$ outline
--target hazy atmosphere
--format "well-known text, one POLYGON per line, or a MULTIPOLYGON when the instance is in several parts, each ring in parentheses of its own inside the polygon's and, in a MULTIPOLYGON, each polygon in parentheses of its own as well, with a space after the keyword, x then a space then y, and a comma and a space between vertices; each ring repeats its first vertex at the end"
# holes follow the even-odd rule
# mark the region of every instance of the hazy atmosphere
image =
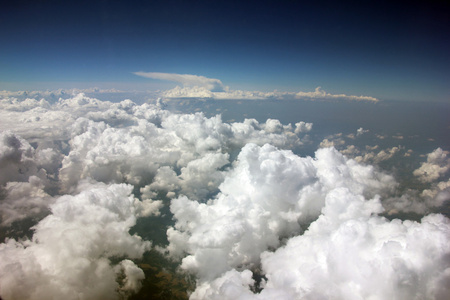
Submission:
POLYGON ((6 299, 432 299, 450 299, 450 59, 450 6, 443 1, 414 3, 390 2, 222 1, 17 1, 5 4, 0 12, 0 155, 0 299, 6 299))

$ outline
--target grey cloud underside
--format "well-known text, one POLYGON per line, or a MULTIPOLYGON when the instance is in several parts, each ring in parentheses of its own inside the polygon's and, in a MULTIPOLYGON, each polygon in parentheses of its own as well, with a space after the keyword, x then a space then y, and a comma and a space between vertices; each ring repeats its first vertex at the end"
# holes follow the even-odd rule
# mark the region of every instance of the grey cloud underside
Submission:
MULTIPOLYGON (((386 210, 412 210, 425 214, 449 199, 450 186, 446 180, 449 160, 442 149, 434 150, 414 174, 428 188, 398 196, 398 185, 394 177, 367 163, 377 163, 400 153, 401 149, 379 150, 347 147, 343 136, 330 136, 321 146, 334 142, 347 157, 331 146, 317 150, 314 157, 301 157, 289 149, 301 149, 314 125, 310 123, 283 124, 274 118, 261 123, 253 119, 231 123, 223 122, 220 116, 208 118, 203 114, 176 114, 151 104, 138 105, 128 99, 115 104, 78 94, 58 101, 6 98, 0 100, 0 173, 1 195, 0 205, 1 227, 8 228, 27 218, 37 218, 32 239, 9 239, 0 245, 0 296, 5 299, 26 299, 61 298, 74 299, 125 298, 139 290, 144 274, 134 261, 152 248, 151 242, 129 233, 140 217, 159 218, 163 207, 169 207, 174 221, 167 229, 168 244, 156 248, 181 265, 179 269, 194 275, 197 283, 190 299, 312 299, 332 297, 339 299, 410 299, 415 296, 442 299, 449 295, 450 267, 447 259, 450 254, 449 219, 439 214, 426 215, 421 222, 389 220, 381 216, 386 210), (255 283, 255 275, 264 276, 261 282, 255 283), (254 294, 256 284, 262 290, 254 294)), ((349 139, 354 139, 368 132, 360 127, 349 139)))

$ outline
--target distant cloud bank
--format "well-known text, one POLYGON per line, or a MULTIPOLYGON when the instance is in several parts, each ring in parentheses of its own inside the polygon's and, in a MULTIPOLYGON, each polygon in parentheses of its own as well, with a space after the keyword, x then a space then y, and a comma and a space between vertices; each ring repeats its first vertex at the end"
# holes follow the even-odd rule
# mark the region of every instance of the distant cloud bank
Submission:
POLYGON ((219 79, 209 78, 202 76, 187 74, 164 73, 154 72, 134 72, 134 74, 143 77, 154 79, 164 80, 176 82, 183 84, 185 86, 202 87, 210 91, 215 91, 220 92, 224 90, 224 85, 219 79))
POLYGON ((101 94, 109 94, 144 93, 156 98, 160 97, 169 99, 192 98, 223 100, 266 100, 270 99, 281 100, 329 101, 362 101, 375 103, 380 100, 370 96, 358 95, 336 94, 328 93, 320 87, 311 92, 300 91, 296 92, 273 91, 269 92, 256 91, 234 90, 229 87, 224 85, 221 80, 202 76, 187 74, 164 73, 152 72, 134 72, 135 75, 147 78, 175 82, 181 84, 169 90, 147 90, 149 91, 135 90, 131 91, 112 88, 107 89, 95 87, 83 89, 76 88, 38 91, 0 91, 0 97, 12 97, 20 99, 33 98, 44 98, 48 101, 55 102, 61 98, 67 99, 81 93, 91 96, 97 97, 101 94))
POLYGON ((291 99, 314 100, 339 100, 362 101, 369 101, 376 102, 380 100, 370 96, 361 96, 341 94, 330 94, 318 87, 312 92, 282 92, 278 91, 268 92, 253 91, 233 90, 223 84, 219 79, 209 78, 202 76, 187 74, 161 73, 153 72, 134 72, 133 74, 143 77, 155 79, 171 81, 181 83, 182 87, 178 86, 170 90, 163 92, 163 97, 170 98, 199 98, 222 99, 249 99, 253 100, 264 99, 291 99))

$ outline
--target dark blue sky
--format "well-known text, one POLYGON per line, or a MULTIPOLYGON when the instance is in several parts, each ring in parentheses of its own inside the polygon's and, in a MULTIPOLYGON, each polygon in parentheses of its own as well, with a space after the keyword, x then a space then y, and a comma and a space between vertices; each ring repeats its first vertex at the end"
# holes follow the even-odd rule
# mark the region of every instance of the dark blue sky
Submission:
POLYGON ((254 90, 311 91, 318 86, 331 93, 361 94, 386 99, 437 101, 450 101, 450 5, 445 1, 401 2, 367 1, 347 2, 299 1, 113 1, 18 1, 3 5, 0 14, 0 89, 16 88, 20 89, 68 87, 84 87, 104 85, 137 88, 167 87, 166 83, 139 77, 131 73, 135 71, 192 74, 215 78, 234 89, 254 90))

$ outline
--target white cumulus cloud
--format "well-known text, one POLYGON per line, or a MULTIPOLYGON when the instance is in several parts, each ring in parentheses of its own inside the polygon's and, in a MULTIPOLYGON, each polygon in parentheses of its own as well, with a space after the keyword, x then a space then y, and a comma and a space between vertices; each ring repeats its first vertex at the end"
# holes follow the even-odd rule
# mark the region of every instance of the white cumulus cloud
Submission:
POLYGON ((432 152, 427 155, 427 161, 422 164, 418 169, 414 170, 413 174, 418 177, 419 180, 425 182, 433 182, 446 173, 447 173, 450 168, 450 158, 447 158, 447 153, 440 148, 437 148, 432 152))
POLYGON ((260 284, 262 291, 256 295, 251 290, 255 283, 250 270, 240 271, 233 269, 214 280, 201 282, 190 299, 230 299, 239 295, 239 299, 405 299, 420 298, 427 299, 445 299, 449 296, 450 268, 448 257, 450 250, 449 237, 450 221, 442 215, 432 215, 425 217, 420 222, 394 220, 390 221, 375 215, 383 210, 377 198, 368 201, 345 188, 338 188, 328 193, 321 216, 311 224, 305 233, 289 239, 286 245, 273 252, 264 252, 261 256, 261 271, 265 277, 260 284))
MULTIPOLYGON (((168 242, 157 247, 179 263, 179 269, 194 275, 197 283, 190 299, 311 299, 326 298, 347 299, 406 299, 417 298, 448 299, 450 278, 449 219, 439 214, 430 214, 418 222, 385 219, 383 214, 413 212, 422 216, 450 200, 447 152, 439 148, 427 155, 427 160, 412 174, 424 183, 422 189, 399 190, 396 178, 380 170, 380 166, 408 152, 402 147, 348 145, 348 139, 357 142, 367 130, 360 128, 350 136, 342 133, 327 136, 313 157, 296 155, 291 149, 301 152, 308 133, 314 137, 313 124, 301 121, 289 125, 273 118, 261 121, 249 118, 241 122, 224 122, 220 115, 209 117, 202 113, 176 113, 148 103, 139 105, 130 100, 114 103, 100 100, 80 94, 48 99, 34 98, 29 95, 7 95, 0 99, 0 210, 2 233, 7 234, 0 245, 0 296, 4 299, 73 299, 124 299, 140 289, 145 273, 136 265, 152 243, 133 233, 139 217, 154 221, 174 220, 159 232, 168 242), (23 225, 32 222, 28 237, 9 234, 16 224, 23 225)), ((206 78, 168 76, 184 85, 177 89, 181 94, 196 90, 217 99, 229 97, 294 98, 294 94, 233 91, 214 92, 214 85, 223 86, 221 82, 206 78)), ((344 95, 333 96, 320 90, 298 96, 305 98, 345 99, 344 95)))
POLYGON ((107 186, 100 184, 92 185, 84 182, 80 187, 84 191, 74 196, 67 195, 59 197, 51 207, 51 214, 39 222, 34 228, 35 232, 31 240, 17 240, 10 239, 0 245, 0 279, 1 295, 6 299, 96 299, 102 298, 117 299, 130 292, 137 291, 144 276, 143 272, 131 260, 123 260, 115 266, 110 259, 114 257, 122 257, 139 258, 150 246, 150 242, 145 242, 138 236, 127 233, 136 221, 135 204, 137 200, 131 194, 132 186, 123 184, 107 186), (117 282, 116 277, 124 277, 121 285, 117 282))
POLYGON ((359 165, 354 160, 348 160, 332 148, 318 150, 315 159, 309 157, 301 158, 288 151, 281 151, 270 145, 259 146, 248 144, 243 148, 233 169, 227 173, 225 179, 219 188, 220 192, 218 196, 205 204, 182 197, 172 200, 171 210, 176 220, 175 226, 167 231, 169 242, 168 251, 175 256, 184 253, 190 254, 182 260, 181 267, 197 274, 201 280, 211 279, 231 269, 244 266, 250 268, 257 266, 261 252, 279 246, 281 239, 300 233, 302 227, 319 216, 324 205, 327 195, 336 188, 344 187, 359 195, 372 196, 379 192, 394 188, 395 184, 391 176, 376 172, 372 167, 359 165))

